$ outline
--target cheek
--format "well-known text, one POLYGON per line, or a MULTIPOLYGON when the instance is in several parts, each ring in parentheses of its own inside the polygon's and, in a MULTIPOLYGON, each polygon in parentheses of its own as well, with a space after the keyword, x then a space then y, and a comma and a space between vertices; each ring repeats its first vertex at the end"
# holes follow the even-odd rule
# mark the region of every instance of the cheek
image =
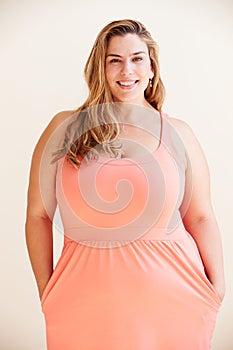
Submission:
POLYGON ((152 73, 151 72, 150 65, 149 65, 145 63, 145 64, 140 66, 139 68, 138 66, 138 72, 143 75, 147 77, 148 76, 152 73))
POLYGON ((106 79, 108 82, 108 83, 112 84, 111 83, 113 80, 115 73, 114 75, 114 70, 112 69, 106 68, 105 74, 106 78, 106 79))

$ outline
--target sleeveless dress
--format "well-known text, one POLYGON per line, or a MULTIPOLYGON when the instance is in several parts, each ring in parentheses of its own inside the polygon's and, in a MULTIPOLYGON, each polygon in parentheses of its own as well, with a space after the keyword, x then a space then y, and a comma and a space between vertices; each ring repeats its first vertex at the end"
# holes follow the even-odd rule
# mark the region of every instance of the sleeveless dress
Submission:
POLYGON ((204 267, 195 242, 184 226, 179 211, 184 192, 186 162, 184 152, 179 151, 172 135, 168 114, 161 113, 161 133, 160 144, 154 152, 135 160, 128 158, 113 159, 102 156, 91 165, 87 165, 83 160, 79 169, 75 169, 64 157, 58 160, 56 183, 56 193, 59 211, 64 229, 64 244, 61 255, 42 296, 41 303, 46 325, 47 350, 210 350, 211 341, 221 301, 217 293, 205 274, 204 267))

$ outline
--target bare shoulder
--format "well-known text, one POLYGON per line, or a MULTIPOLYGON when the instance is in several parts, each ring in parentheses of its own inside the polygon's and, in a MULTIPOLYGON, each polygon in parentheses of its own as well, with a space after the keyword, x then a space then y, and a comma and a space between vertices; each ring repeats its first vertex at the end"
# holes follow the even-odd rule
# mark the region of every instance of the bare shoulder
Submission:
POLYGON ((171 117, 170 115, 168 120, 171 126, 174 127, 175 130, 179 135, 186 146, 190 145, 194 143, 198 143, 198 141, 190 125, 185 121, 172 116, 171 117))
POLYGON ((45 141, 53 134, 56 132, 58 138, 60 134, 60 138, 63 135, 68 125, 72 120, 72 118, 75 114, 76 111, 74 110, 64 110, 66 111, 61 111, 56 114, 53 116, 44 130, 41 136, 41 139, 45 141))
POLYGON ((69 119, 71 120, 71 118, 75 115, 76 111, 77 110, 63 110, 65 111, 61 111, 54 115, 49 124, 48 127, 51 127, 51 129, 54 129, 69 119))
POLYGON ((58 149, 62 143, 65 133, 67 126, 72 120, 72 116, 75 115, 76 110, 67 110, 59 112, 53 116, 46 127, 43 131, 38 141, 34 150, 34 158, 35 158, 39 159, 44 151, 49 146, 55 149, 58 149))
POLYGON ((185 147, 186 154, 191 162, 192 162, 192 167, 198 169, 197 171, 200 171, 201 167, 203 169, 208 167, 204 152, 200 143, 193 130, 189 124, 185 121, 177 118, 171 117, 169 119, 170 124, 174 127, 177 132, 182 140, 185 147))
POLYGON ((186 121, 182 120, 172 116, 169 116, 169 123, 175 128, 177 132, 181 134, 181 136, 182 136, 186 137, 190 135, 190 133, 193 133, 192 129, 186 121))

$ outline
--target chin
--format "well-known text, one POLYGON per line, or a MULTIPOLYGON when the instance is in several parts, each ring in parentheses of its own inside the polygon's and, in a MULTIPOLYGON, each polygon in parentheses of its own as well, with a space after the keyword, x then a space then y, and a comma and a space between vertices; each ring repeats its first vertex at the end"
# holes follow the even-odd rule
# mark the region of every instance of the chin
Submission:
POLYGON ((113 97, 113 101, 116 102, 121 102, 136 104, 143 104, 144 97, 144 95, 142 99, 140 99, 136 97, 135 98, 131 97, 132 98, 128 97, 124 97, 120 98, 116 97, 113 97))

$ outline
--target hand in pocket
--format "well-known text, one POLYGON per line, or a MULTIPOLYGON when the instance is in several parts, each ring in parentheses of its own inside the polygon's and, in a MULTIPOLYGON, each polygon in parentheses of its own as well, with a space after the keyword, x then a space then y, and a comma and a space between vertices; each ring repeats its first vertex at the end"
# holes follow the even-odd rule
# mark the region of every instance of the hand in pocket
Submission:
POLYGON ((224 285, 220 285, 213 283, 212 284, 212 285, 221 302, 223 301, 225 294, 225 287, 224 285))
POLYGON ((46 282, 38 284, 38 289, 40 301, 41 301, 45 290, 47 286, 49 281, 50 281, 51 275, 50 277, 46 282))

